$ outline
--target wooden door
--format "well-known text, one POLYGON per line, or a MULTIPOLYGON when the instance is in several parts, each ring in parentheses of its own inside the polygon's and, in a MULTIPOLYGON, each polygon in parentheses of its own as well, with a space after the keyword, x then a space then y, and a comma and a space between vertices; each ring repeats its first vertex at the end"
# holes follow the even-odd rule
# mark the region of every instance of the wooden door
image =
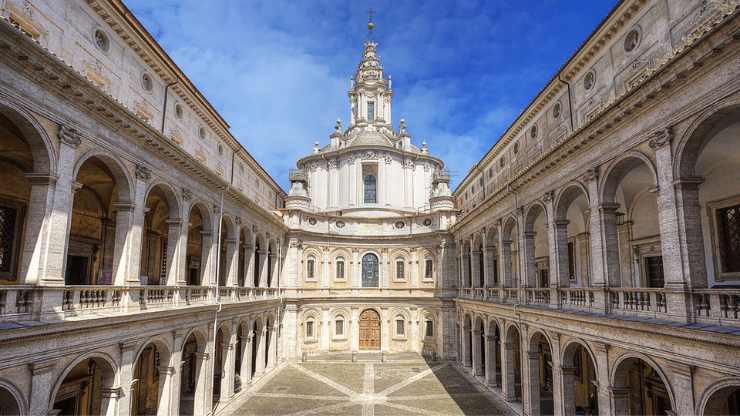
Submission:
POLYGON ((361 313, 359 321, 359 346, 360 350, 379 350, 381 343, 381 324, 380 317, 376 311, 369 309, 361 313))

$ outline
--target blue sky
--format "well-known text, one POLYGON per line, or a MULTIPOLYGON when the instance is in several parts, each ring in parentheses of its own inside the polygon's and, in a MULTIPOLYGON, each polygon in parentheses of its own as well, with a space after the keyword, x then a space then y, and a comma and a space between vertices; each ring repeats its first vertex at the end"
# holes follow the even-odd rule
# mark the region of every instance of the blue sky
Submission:
POLYGON ((393 107, 394 124, 404 117, 415 142, 428 141, 432 153, 446 161, 455 185, 495 142, 499 136, 616 4, 616 0, 447 1, 393 0, 356 1, 208 0, 125 0, 129 7, 229 123, 233 133, 286 191, 289 187, 286 175, 297 159, 310 153, 314 141, 327 142, 336 119, 348 120, 349 109, 347 91, 366 37, 367 9, 374 8, 376 27, 374 35, 386 74, 392 76, 394 92, 393 107))

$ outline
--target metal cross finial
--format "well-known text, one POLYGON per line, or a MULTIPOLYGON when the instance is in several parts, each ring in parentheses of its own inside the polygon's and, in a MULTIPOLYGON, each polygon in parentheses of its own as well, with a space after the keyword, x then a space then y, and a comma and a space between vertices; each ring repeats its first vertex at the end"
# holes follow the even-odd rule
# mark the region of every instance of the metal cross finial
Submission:
POLYGON ((373 28, 374 30, 375 25, 373 22, 373 14, 374 12, 372 8, 371 7, 368 11, 368 32, 369 34, 372 33, 373 28))

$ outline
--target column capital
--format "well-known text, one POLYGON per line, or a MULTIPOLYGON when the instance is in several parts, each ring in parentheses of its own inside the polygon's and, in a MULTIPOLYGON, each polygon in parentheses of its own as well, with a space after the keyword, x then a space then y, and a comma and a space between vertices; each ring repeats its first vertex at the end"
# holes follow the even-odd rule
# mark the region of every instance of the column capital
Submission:
POLYGON ((135 177, 140 180, 145 181, 145 182, 150 180, 152 175, 151 170, 147 167, 143 165, 137 165, 135 171, 135 177))
POLYGON ((669 126, 655 131, 650 134, 648 144, 651 149, 657 150, 671 143, 673 137, 673 133, 672 128, 669 126))
POLYGON ((46 361, 39 362, 28 364, 29 368, 34 376, 47 373, 53 370, 56 365, 57 360, 48 360, 46 361))
POLYGON ((209 353, 205 352, 195 352, 194 355, 195 357, 204 361, 207 361, 209 358, 209 353))
POLYGON ((599 170, 598 165, 594 167, 590 168, 585 171, 581 178, 583 182, 587 182, 594 181, 598 178, 599 174, 599 170))
POLYGON ((58 177, 57 176, 41 173, 25 173, 24 175, 29 181, 32 185, 51 185, 57 182, 58 177))
POLYGON ((170 366, 165 366, 160 366, 159 368, 160 374, 171 375, 173 375, 175 372, 175 368, 170 366))
POLYGON ((668 363, 668 367, 673 374, 679 376, 689 378, 693 375, 694 366, 682 363, 670 361, 668 363))
POLYGON ((81 136, 78 130, 70 126, 63 124, 59 125, 58 137, 60 142, 65 144, 73 148, 77 148, 81 143, 81 136))

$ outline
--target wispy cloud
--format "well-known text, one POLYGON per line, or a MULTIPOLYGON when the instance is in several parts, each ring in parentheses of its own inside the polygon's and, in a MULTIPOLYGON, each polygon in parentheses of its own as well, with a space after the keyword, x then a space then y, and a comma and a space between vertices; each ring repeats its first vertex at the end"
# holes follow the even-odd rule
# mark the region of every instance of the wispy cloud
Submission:
POLYGON ((548 0, 522 3, 467 0, 458 2, 367 0, 356 2, 318 1, 164 0, 127 0, 128 5, 231 125, 233 133, 287 190, 287 173, 298 158, 308 154, 314 141, 325 143, 336 118, 348 119, 347 89, 361 52, 368 6, 375 8, 378 48, 386 71, 394 80, 394 123, 405 117, 416 142, 426 139, 432 153, 446 161, 449 168, 461 178, 480 157, 615 3, 609 0, 570 4, 548 0))

